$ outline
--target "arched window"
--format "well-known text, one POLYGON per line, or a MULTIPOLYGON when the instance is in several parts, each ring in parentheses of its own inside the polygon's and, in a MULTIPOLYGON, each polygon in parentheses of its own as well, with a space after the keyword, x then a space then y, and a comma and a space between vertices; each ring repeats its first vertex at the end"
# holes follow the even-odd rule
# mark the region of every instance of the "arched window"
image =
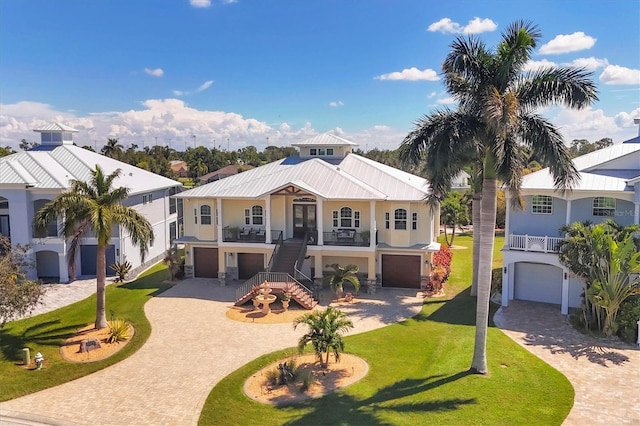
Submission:
POLYGON ((211 225, 212 221, 211 220, 211 207, 208 205, 202 205, 200 208, 200 221, 201 225, 211 225))
POLYGON ((343 227, 352 227, 352 219, 353 213, 351 208, 347 207, 342 207, 340 211, 340 226, 343 227))
POLYGON ((395 229, 398 230, 406 230, 407 228, 407 211, 404 209, 396 209, 394 212, 395 225, 395 229))
POLYGON ((262 225, 263 223, 263 210, 262 206, 256 205, 252 207, 252 219, 253 225, 262 225))

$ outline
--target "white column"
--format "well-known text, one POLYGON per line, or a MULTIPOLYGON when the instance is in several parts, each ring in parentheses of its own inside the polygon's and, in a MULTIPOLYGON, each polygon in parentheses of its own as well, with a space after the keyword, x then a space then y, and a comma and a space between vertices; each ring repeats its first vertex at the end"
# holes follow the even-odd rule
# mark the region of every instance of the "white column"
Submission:
POLYGON ((316 215, 316 225, 318 234, 317 237, 317 245, 321 247, 324 243, 323 239, 324 223, 324 216, 323 199, 317 196, 316 215))
POLYGON ((509 276, 508 271, 512 265, 503 264, 502 285, 502 306, 507 307, 509 304, 509 276))
POLYGON ((268 195, 265 199, 265 203, 266 207, 265 212, 265 243, 267 244, 271 244, 271 208, 271 195, 268 195))
POLYGON ((566 201, 567 205, 566 212, 565 225, 567 225, 567 226, 571 224, 571 214, 572 200, 568 199, 566 201))
POLYGON ((216 229, 217 229, 217 239, 218 243, 222 242, 223 240, 223 224, 222 203, 222 199, 218 198, 216 200, 216 205, 217 215, 218 221, 216 229))
MULTIPOLYGON (((376 226, 376 201, 370 201, 370 237, 369 235, 370 241, 370 248, 376 248, 376 232, 377 231, 376 226)), ((374 279, 375 277, 375 267, 374 269, 374 279)))
POLYGON ((504 248, 509 248, 510 234, 510 223, 511 205, 510 194, 508 190, 505 190, 505 200, 506 204, 505 219, 505 231, 504 248))
POLYGON ((59 279, 61 283, 68 283, 69 281, 68 267, 67 264, 66 253, 62 252, 64 253, 59 253, 59 279))
POLYGON ((634 218, 634 223, 635 225, 639 225, 640 223, 640 203, 635 203, 634 218))
POLYGON ((561 294, 561 312, 564 316, 568 314, 569 292, 569 270, 563 267, 562 293, 561 294))

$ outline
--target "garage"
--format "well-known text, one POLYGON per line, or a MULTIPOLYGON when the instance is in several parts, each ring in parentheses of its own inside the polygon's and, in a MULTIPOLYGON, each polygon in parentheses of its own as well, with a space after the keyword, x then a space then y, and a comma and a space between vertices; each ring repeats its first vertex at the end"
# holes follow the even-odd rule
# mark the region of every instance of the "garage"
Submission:
POLYGON ((246 253, 238 253, 238 273, 239 279, 245 280, 251 278, 259 272, 265 271, 264 262, 264 254, 246 253))
POLYGON ((213 248, 193 247, 194 269, 194 276, 202 278, 218 278, 219 265, 218 262, 218 248, 213 248))
MULTIPOLYGON (((81 267, 81 275, 96 276, 97 245, 80 245, 81 267)), ((109 244, 106 249, 106 272, 107 276, 112 276, 116 274, 109 266, 115 263, 115 246, 109 244)))
POLYGON ((382 287, 420 288, 421 268, 421 256, 401 255, 382 255, 382 287))
POLYGON ((515 264, 514 281, 514 299, 556 304, 561 304, 562 294, 562 269, 551 265, 539 263, 520 262, 515 264))

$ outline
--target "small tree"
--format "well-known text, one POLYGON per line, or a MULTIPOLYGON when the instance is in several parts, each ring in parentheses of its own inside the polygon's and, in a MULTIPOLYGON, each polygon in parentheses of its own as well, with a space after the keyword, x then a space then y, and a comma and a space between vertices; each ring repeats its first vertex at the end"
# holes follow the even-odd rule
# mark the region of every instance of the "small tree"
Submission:
POLYGON ((431 273, 429 277, 429 287, 427 290, 432 293, 438 293, 442 288, 444 284, 448 279, 451 271, 452 255, 451 251, 445 246, 441 246, 440 250, 433 255, 431 273))
POLYGON ((176 245, 172 245, 165 253, 164 261, 167 265, 170 276, 170 281, 175 281, 177 274, 180 269, 180 264, 181 260, 178 249, 176 245))
POLYGON ((351 264, 342 267, 338 264, 325 265, 334 269, 333 273, 324 279, 330 284, 333 291, 335 291, 338 298, 342 297, 344 283, 350 283, 354 287, 356 294, 360 288, 360 282, 357 275, 359 268, 357 265, 351 264))
POLYGON ((461 192, 451 191, 446 194, 446 195, 441 204, 441 222, 444 226, 445 241, 448 247, 452 247, 454 240, 456 227, 469 224, 469 215, 468 208, 464 200, 464 196, 461 192), (449 240, 447 229, 448 225, 452 228, 451 239, 449 240))
POLYGON ((344 351, 344 342, 341 334, 354 327, 352 321, 348 319, 347 315, 338 309, 329 306, 326 310, 307 313, 293 322, 294 329, 300 324, 306 324, 309 328, 308 332, 299 339, 298 346, 299 353, 302 353, 307 343, 311 342, 318 360, 326 367, 329 363, 329 353, 333 352, 336 360, 339 360, 340 352, 344 351), (327 354, 323 363, 323 354, 327 354))
POLYGON ((0 327, 4 326, 7 322, 17 317, 30 313, 33 309, 40 301, 45 292, 44 288, 37 282, 27 279, 24 272, 30 266, 25 254, 27 248, 19 246, 12 247, 8 238, 4 236, 0 235, 0 327))

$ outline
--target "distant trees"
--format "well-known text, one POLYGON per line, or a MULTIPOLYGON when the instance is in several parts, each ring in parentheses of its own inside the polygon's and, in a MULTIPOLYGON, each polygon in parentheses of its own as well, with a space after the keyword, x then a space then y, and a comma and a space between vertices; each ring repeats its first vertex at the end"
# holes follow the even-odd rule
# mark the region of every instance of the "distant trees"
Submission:
POLYGON ((573 158, 587 154, 594 151, 613 145, 612 139, 607 137, 608 138, 603 138, 591 144, 587 139, 574 139, 571 143, 569 150, 572 159, 573 158))
POLYGON ((0 157, 3 157, 12 154, 16 152, 9 146, 5 146, 7 147, 0 147, 0 157))

